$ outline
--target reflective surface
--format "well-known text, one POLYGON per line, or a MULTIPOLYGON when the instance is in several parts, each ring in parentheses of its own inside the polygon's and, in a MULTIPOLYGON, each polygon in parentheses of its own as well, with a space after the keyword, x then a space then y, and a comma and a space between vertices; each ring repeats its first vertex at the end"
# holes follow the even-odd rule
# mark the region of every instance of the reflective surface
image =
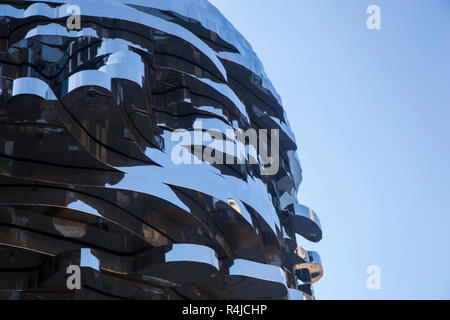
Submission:
MULTIPOLYGON (((89 1, 16 1, 0 5, 0 299, 314 299, 312 283, 318 281, 323 273, 319 255, 297 246, 295 233, 313 241, 320 241, 322 234, 319 218, 312 210, 297 203, 297 191, 302 178, 295 139, 278 96, 249 44, 216 9, 205 0, 112 1, 89 1), (175 164, 172 157, 174 130, 186 129, 193 142, 185 147, 194 155, 196 148, 212 147, 209 143, 195 141, 198 131, 213 130, 224 136, 229 145, 239 144, 225 130, 279 129, 279 170, 274 175, 262 175, 261 148, 254 148, 241 164, 213 164, 197 159, 192 164, 175 164), (68 267, 75 265, 81 269, 81 289, 71 290, 66 284, 68 267), (69 30, 66 26, 73 5, 80 7, 81 30, 69 30), (258 160, 251 164, 250 157, 258 160)), ((271 149, 269 142, 262 149, 271 149)))

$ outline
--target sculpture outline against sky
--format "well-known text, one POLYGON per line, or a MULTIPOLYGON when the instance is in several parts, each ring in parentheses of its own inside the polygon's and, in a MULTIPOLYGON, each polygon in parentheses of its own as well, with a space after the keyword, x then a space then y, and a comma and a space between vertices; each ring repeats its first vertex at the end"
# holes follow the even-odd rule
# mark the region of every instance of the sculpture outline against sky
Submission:
POLYGON ((0 299, 97 299, 101 298, 154 299, 314 299, 313 285, 323 274, 319 254, 304 249, 297 243, 295 234, 317 243, 323 237, 319 218, 312 210, 298 203, 297 193, 301 180, 301 168, 296 153, 296 142, 279 97, 250 45, 208 1, 150 1, 130 0, 93 2, 86 1, 13 1, 0 4, 0 237, 0 299), (177 145, 172 133, 178 130, 192 137, 191 145, 182 145, 197 160, 190 163, 174 163, 171 150, 177 145), (227 132, 252 130, 275 132, 256 144, 239 141, 227 132), (233 163, 209 163, 197 158, 197 150, 239 158, 233 163), (212 146, 203 139, 196 145, 198 133, 212 141, 234 145, 249 152, 242 156, 212 146), (80 289, 72 289, 67 286, 69 266, 80 266, 80 289), (71 30, 66 27, 74 6, 79 9, 81 30, 71 30), (277 170, 269 174, 262 174, 271 163, 263 161, 263 153, 277 160, 277 170), (272 152, 274 143, 280 149, 272 152))

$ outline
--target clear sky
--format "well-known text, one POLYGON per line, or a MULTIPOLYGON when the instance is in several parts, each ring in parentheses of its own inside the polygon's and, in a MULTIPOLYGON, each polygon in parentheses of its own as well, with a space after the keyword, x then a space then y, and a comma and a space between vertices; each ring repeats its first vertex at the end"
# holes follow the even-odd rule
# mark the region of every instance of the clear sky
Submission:
POLYGON ((301 246, 320 252, 325 275, 315 286, 317 299, 405 299, 450 298, 450 0, 211 0, 250 42, 263 63, 268 74, 281 96, 299 147, 299 153, 304 173, 299 195, 299 201, 315 210, 321 219, 324 237, 318 245, 301 239, 301 246), (368 265, 378 265, 381 269, 381 290, 369 290, 366 286, 368 265), (368 5, 378 5, 381 10, 381 30, 367 30, 368 5))

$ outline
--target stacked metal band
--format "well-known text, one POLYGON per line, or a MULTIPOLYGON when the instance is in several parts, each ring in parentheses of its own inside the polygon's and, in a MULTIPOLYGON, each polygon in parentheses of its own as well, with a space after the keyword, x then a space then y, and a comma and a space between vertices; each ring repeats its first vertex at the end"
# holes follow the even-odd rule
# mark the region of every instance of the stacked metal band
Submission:
POLYGON ((298 203, 297 192, 302 178, 296 143, 279 98, 250 45, 212 5, 202 0, 44 1, 1 1, 0 6, 0 299, 314 299, 312 284, 320 279, 323 273, 319 255, 298 246, 296 235, 317 243, 322 236, 319 219, 312 210, 298 203), (216 130, 234 145, 238 142, 226 135, 227 130, 278 129, 279 149, 279 169, 272 175, 261 174, 264 163, 252 164, 247 157, 243 163, 210 163, 197 159, 192 163, 175 164, 171 156, 175 143, 170 137, 178 129, 185 129, 193 139, 188 151, 209 146, 202 141, 196 145, 195 133, 216 130), (81 269, 81 290, 71 290, 67 285, 68 267, 75 265, 81 269), (69 29, 68 21, 75 14, 80 18, 81 30, 69 29))

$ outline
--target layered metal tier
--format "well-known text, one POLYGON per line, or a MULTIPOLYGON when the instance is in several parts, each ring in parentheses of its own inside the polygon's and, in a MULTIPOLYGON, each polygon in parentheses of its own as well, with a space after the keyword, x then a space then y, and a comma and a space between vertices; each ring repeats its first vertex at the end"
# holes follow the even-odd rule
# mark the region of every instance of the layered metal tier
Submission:
POLYGON ((296 143, 279 97, 250 45, 212 5, 202 0, 128 0, 82 1, 0 1, 0 298, 7 299, 314 299, 312 286, 323 274, 319 254, 302 249, 295 238, 317 242, 323 237, 319 219, 312 210, 298 203, 297 194, 302 178, 296 143), (272 132, 262 145, 242 144, 229 132, 246 132, 272 132), (192 156, 192 163, 173 161, 177 135, 188 139, 182 150, 192 156), (73 289, 67 283, 71 266, 79 266, 81 273, 81 287, 73 289), (198 157, 196 151, 208 149, 214 158, 226 157, 237 161, 211 162, 198 157), (220 141, 234 148, 251 151, 242 155, 227 152, 208 141, 220 141), (263 171, 276 164, 264 162, 263 151, 277 160, 276 167, 269 175, 263 171))

